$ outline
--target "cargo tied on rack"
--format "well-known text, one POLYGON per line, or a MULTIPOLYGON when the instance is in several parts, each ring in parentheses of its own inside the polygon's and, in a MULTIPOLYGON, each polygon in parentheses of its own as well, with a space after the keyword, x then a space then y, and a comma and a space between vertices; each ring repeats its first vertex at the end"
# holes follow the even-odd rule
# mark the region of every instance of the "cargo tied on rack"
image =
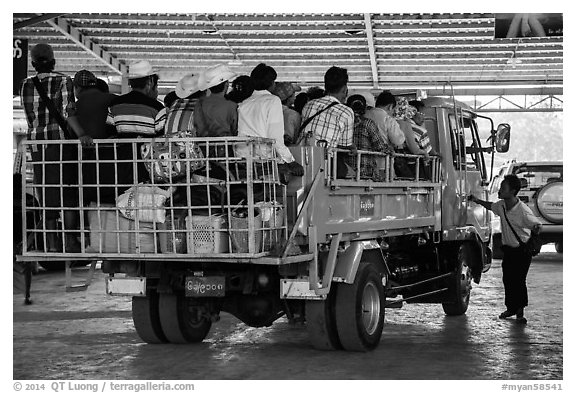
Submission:
MULTIPOLYGON (((36 226, 23 228, 23 238, 44 238, 42 244, 49 244, 47 237, 54 233, 57 243, 48 254, 81 256, 98 254, 102 258, 113 255, 138 258, 146 254, 169 254, 173 259, 208 254, 212 257, 239 254, 254 256, 270 254, 272 244, 288 237, 284 217, 268 218, 263 227, 260 211, 266 206, 275 206, 277 212, 284 214, 285 186, 280 183, 274 149, 261 147, 271 145, 273 141, 255 138, 213 138, 209 140, 184 137, 172 137, 144 142, 140 139, 95 140, 93 147, 84 148, 72 141, 56 141, 77 150, 78 159, 72 160, 62 157, 55 161, 24 162, 23 166, 58 166, 76 174, 74 183, 48 184, 42 181, 23 185, 33 194, 43 196, 46 189, 57 189, 62 196, 72 188, 77 192, 77 203, 50 203, 44 197, 37 206, 26 206, 41 218, 36 226), (60 215, 69 210, 76 212, 79 225, 75 228, 68 228, 61 224, 56 228, 46 227, 46 215, 60 215), (68 252, 65 234, 73 234, 81 245, 79 252, 68 252), (240 145, 250 152, 243 157, 233 154, 240 145), (257 154, 264 149, 270 154, 257 154)), ((23 255, 43 254, 49 251, 31 242, 23 251, 23 255)), ((40 148, 54 141, 33 141, 24 144, 35 144, 40 148)))

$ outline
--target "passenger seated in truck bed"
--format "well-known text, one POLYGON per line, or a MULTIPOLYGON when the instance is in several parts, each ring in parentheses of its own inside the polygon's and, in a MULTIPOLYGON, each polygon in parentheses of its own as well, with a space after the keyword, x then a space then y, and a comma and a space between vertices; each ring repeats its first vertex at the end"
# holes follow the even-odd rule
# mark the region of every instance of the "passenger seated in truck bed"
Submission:
MULTIPOLYGON (((393 149, 388 145, 382 136, 378 131, 378 127, 374 121, 364 116, 366 111, 366 99, 362 95, 356 94, 348 97, 346 104, 354 111, 354 123, 353 142, 356 146, 358 150, 365 150, 386 153, 393 153, 393 149)), ((384 176, 380 176, 379 169, 384 166, 377 163, 383 161, 374 156, 362 156, 360 166, 360 179, 384 180, 384 176)), ((357 155, 346 156, 346 160, 349 165, 356 168, 357 155)))

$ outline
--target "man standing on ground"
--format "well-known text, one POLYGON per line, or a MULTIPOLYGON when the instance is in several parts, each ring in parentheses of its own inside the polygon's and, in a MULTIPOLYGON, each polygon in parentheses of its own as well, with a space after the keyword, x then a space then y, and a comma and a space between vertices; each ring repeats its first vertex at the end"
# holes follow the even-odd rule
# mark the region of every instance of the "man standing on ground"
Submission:
POLYGON ((499 318, 504 319, 516 315, 517 322, 526 325, 527 321, 524 315, 524 309, 528 304, 528 296, 526 284, 526 280, 532 257, 519 242, 517 237, 525 244, 531 236, 531 231, 538 233, 541 228, 541 224, 527 205, 520 201, 517 195, 521 187, 520 179, 515 175, 506 175, 501 183, 498 193, 500 200, 493 203, 479 199, 471 194, 468 199, 497 214, 501 218, 502 238, 504 256, 502 262, 502 270, 505 293, 505 302, 506 310, 500 314, 499 318))

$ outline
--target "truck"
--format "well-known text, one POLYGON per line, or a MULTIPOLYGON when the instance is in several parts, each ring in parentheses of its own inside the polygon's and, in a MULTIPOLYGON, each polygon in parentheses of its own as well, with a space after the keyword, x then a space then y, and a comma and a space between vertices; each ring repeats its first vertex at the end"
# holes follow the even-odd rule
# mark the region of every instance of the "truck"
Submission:
MULTIPOLYGON (((291 177, 278 166, 271 140, 253 138, 177 138, 97 140, 90 160, 77 141, 26 141, 24 145, 53 143, 72 144, 78 149, 79 199, 78 214, 80 225, 75 231, 82 247, 81 253, 47 253, 29 240, 17 257, 21 262, 44 260, 89 261, 93 270, 98 260, 106 277, 106 291, 111 296, 132 296, 132 316, 136 332, 146 344, 203 342, 222 311, 230 313, 250 327, 265 327, 282 317, 305 323, 312 347, 322 350, 370 351, 379 346, 384 324, 385 310, 409 303, 437 303, 449 317, 465 314, 469 306, 473 281, 477 283, 490 267, 492 258, 490 218, 484 209, 468 202, 470 193, 486 200, 489 177, 484 155, 508 151, 510 127, 504 123, 495 128, 492 120, 475 113, 469 106, 452 98, 431 97, 424 99, 425 126, 437 155, 429 157, 429 176, 422 175, 423 156, 327 148, 325 144, 289 147, 304 169, 303 177, 291 177), (393 168, 399 158, 412 165, 414 176, 406 178, 397 177, 393 168), (356 163, 354 175, 341 178, 337 170, 341 159, 356 163), (360 167, 365 160, 377 162, 378 176, 364 177, 360 167), (479 120, 489 125, 490 144, 482 147, 479 120), (151 173, 149 184, 139 183, 144 166, 151 173), (144 144, 150 150, 162 150, 161 154, 139 155, 144 144), (91 182, 81 175, 90 164, 93 172, 91 182), (168 174, 161 183, 154 175, 157 169, 168 174), (240 146, 250 154, 241 155, 229 154, 240 146), (82 189, 95 189, 89 201, 82 189), (116 203, 105 198, 112 193, 116 203)), ((46 227, 41 222, 33 227, 23 227, 24 238, 30 239, 45 236, 46 227)), ((48 207, 31 205, 24 208, 37 210, 41 217, 48 207)), ((21 185, 38 190, 46 185, 21 185)), ((59 228, 59 237, 71 230, 59 228)), ((24 162, 25 166, 44 164, 24 162)))

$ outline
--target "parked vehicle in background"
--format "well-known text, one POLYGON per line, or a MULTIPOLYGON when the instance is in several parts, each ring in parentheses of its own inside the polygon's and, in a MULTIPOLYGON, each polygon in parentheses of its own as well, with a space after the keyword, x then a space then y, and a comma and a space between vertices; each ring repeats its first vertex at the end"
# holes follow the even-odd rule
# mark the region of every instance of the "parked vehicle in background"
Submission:
MULTIPOLYGON (((563 161, 519 162, 513 160, 502 165, 498 173, 491 181, 489 199, 496 202, 498 190, 504 176, 511 174, 517 175, 521 182, 521 189, 518 195, 519 199, 528 205, 543 224, 541 234, 543 243, 554 243, 557 253, 563 253, 563 161)), ((500 249, 501 243, 500 217, 493 215, 492 223, 493 239, 493 258, 501 258, 503 254, 500 249)))

